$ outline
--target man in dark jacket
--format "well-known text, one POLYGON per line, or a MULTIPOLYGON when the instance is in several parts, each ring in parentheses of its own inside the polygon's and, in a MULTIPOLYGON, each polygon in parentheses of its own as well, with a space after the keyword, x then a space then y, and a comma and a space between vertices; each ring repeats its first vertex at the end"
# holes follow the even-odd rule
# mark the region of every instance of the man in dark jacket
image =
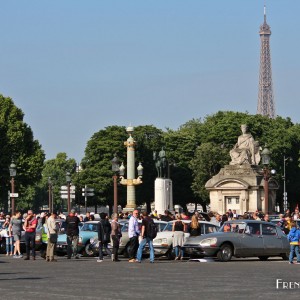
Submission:
POLYGON ((77 253, 77 248, 79 236, 79 225, 80 221, 78 217, 76 216, 75 215, 75 211, 76 210, 72 209, 69 214, 66 218, 66 223, 67 243, 67 259, 71 259, 72 254, 77 260, 79 257, 77 253))
POLYGON ((97 261, 98 262, 102 262, 103 260, 103 248, 105 248, 107 254, 111 257, 113 255, 108 247, 108 243, 110 243, 111 227, 111 225, 107 217, 107 214, 103 212, 101 213, 100 214, 100 221, 98 224, 98 230, 99 250, 99 257, 97 261))

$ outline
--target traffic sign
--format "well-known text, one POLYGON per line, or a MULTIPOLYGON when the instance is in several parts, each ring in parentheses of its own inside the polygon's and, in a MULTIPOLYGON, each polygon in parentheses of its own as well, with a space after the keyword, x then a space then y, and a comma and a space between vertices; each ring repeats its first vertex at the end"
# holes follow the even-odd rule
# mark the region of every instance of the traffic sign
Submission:
MULTIPOLYGON (((62 194, 61 197, 63 199, 68 199, 68 195, 66 194, 62 194)), ((74 194, 70 194, 70 199, 75 199, 75 195, 74 194)))
MULTIPOLYGON (((59 192, 62 194, 68 194, 68 191, 63 191, 65 190, 59 192)), ((75 194, 75 190, 70 190, 71 195, 72 194, 75 194)))
POLYGON ((84 197, 88 196, 92 196, 96 195, 93 193, 89 193, 85 192, 87 193, 82 193, 82 196, 86 196, 84 197))
MULTIPOLYGON (((63 190, 61 191, 66 190, 67 192, 68 188, 67 186, 61 186, 61 190, 63 190)), ((72 185, 71 185, 70 188, 70 190, 74 190, 75 192, 76 186, 72 185)))
POLYGON ((17 193, 10 193, 10 197, 15 198, 19 197, 19 194, 17 193))
POLYGON ((90 188, 86 187, 88 188, 82 188, 82 192, 86 192, 84 191, 89 192, 94 192, 94 188, 90 188))

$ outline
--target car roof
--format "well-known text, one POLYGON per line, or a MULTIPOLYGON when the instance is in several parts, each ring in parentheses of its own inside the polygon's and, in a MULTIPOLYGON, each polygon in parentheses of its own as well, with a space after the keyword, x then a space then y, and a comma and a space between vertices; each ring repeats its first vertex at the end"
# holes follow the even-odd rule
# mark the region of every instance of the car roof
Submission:
POLYGON ((85 224, 98 224, 100 220, 96 221, 92 221, 82 222, 85 224))
MULTIPOLYGON (((250 223, 254 224, 252 223, 266 224, 270 224, 271 222, 262 221, 258 220, 257 220, 241 219, 237 220, 232 220, 224 222, 225 223, 235 224, 236 223, 250 223)), ((272 225, 274 225, 273 223, 272 225)))
MULTIPOLYGON (((217 225, 211 222, 199 220, 198 222, 201 224, 209 224, 216 225, 217 227, 217 225)), ((191 223, 191 220, 180 220, 183 222, 188 224, 191 223)), ((168 223, 172 224, 177 220, 171 220, 173 221, 169 221, 168 223)))

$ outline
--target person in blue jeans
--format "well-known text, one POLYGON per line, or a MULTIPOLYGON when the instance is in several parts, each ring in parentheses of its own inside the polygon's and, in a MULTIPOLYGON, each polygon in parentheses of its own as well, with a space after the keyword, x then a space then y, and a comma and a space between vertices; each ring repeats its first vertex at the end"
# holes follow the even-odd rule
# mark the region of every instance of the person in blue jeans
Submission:
POLYGON ((296 253, 297 260, 297 264, 300 264, 299 244, 300 238, 300 230, 296 227, 297 225, 295 221, 291 222, 291 229, 288 235, 288 239, 290 243, 290 251, 289 260, 289 264, 293 264, 294 253, 295 255, 296 253))
POLYGON ((149 237, 147 230, 149 222, 154 222, 151 217, 148 216, 147 212, 144 211, 143 214, 142 226, 141 231, 141 237, 143 238, 139 245, 139 247, 137 253, 137 262, 141 263, 143 250, 145 248, 146 244, 148 244, 150 252, 150 263, 154 263, 154 253, 153 242, 153 238, 149 237))
POLYGON ((13 237, 10 233, 9 229, 10 221, 10 217, 11 216, 7 215, 5 221, 3 225, 3 228, 6 232, 5 238, 6 242, 6 253, 7 257, 8 255, 12 256, 13 254, 14 248, 13 241, 13 237))

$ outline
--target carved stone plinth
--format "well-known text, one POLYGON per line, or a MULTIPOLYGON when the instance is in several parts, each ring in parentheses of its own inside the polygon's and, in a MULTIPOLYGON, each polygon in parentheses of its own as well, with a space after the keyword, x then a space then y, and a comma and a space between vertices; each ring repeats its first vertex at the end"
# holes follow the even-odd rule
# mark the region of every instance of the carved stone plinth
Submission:
MULTIPOLYGON (((229 209, 234 210, 240 215, 246 212, 253 212, 257 210, 264 211, 264 182, 262 170, 261 166, 256 166, 246 164, 242 165, 227 165, 221 169, 219 173, 211 178, 205 185, 210 194, 210 209, 223 214, 229 209)), ((269 183, 269 206, 268 210, 270 213, 274 211, 276 202, 276 190, 278 189, 278 185, 276 181, 270 178, 269 183)))

